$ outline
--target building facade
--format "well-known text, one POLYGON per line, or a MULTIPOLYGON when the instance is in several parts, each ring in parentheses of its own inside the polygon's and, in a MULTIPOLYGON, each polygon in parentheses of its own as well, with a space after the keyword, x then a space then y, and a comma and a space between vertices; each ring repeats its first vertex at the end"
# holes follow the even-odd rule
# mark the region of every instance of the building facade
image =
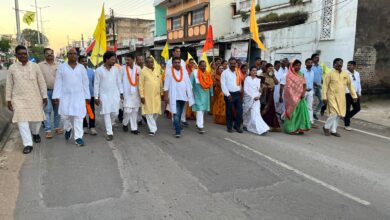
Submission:
POLYGON ((106 21, 107 45, 113 48, 114 44, 114 38, 118 48, 126 48, 130 47, 130 42, 143 41, 144 38, 152 37, 153 33, 151 29, 151 25, 154 25, 154 20, 150 20, 134 18, 114 17, 107 17, 106 21))

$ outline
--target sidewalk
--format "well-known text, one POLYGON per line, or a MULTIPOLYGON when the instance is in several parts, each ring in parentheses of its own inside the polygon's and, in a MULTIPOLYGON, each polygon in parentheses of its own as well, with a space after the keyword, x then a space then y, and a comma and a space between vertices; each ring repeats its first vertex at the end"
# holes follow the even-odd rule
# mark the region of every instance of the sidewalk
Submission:
POLYGON ((361 120, 381 125, 388 127, 390 127, 390 99, 381 99, 383 100, 378 100, 362 102, 361 105, 361 111, 353 118, 356 119, 361 120))

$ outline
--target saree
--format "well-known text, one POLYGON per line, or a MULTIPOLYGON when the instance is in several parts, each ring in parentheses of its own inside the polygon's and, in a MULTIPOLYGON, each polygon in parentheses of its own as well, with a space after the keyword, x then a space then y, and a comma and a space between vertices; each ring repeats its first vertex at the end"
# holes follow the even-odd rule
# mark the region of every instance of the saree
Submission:
POLYGON ((226 107, 224 99, 224 95, 221 88, 221 84, 220 82, 221 78, 221 74, 215 74, 215 86, 214 91, 212 112, 214 123, 224 125, 226 125, 226 107))
POLYGON ((273 78, 269 76, 260 76, 262 87, 264 99, 264 105, 262 102, 261 109, 261 114, 263 119, 266 123, 271 129, 271 131, 280 131, 280 126, 277 115, 274 102, 274 91, 275 83, 273 78))
POLYGON ((286 83, 284 91, 285 109, 284 115, 282 116, 284 120, 283 127, 285 132, 291 134, 302 134, 306 131, 310 130, 311 126, 309 113, 306 100, 301 98, 305 92, 304 90, 304 86, 306 83, 303 73, 296 73, 291 64, 286 77, 286 83))

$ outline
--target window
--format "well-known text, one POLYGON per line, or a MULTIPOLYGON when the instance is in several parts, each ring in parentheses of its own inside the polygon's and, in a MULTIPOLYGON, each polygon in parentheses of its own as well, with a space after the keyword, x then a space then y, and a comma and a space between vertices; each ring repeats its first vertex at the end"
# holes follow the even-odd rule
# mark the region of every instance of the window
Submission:
POLYGON ((322 23, 320 39, 323 40, 329 40, 333 38, 333 28, 334 22, 335 4, 335 0, 324 0, 324 7, 323 12, 322 23))
POLYGON ((172 30, 175 30, 181 28, 181 18, 180 16, 178 17, 172 18, 172 30))
POLYGON ((248 11, 250 10, 252 1, 250 0, 240 0, 240 4, 239 9, 241 11, 248 11))
POLYGON ((197 10, 192 12, 192 25, 194 25, 199 24, 204 22, 204 8, 197 10))

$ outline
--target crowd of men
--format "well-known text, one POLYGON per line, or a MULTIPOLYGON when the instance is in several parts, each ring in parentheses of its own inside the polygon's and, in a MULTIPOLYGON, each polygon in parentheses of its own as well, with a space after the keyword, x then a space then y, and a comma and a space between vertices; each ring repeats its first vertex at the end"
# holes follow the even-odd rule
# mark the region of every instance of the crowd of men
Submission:
POLYGON ((168 110, 175 131, 174 136, 180 139, 183 127, 189 126, 186 120, 191 113, 196 120, 196 128, 200 134, 205 133, 204 124, 205 112, 213 115, 215 123, 226 124, 228 131, 241 133, 245 130, 262 136, 269 131, 283 131, 290 134, 302 134, 312 128, 318 128, 314 121, 318 119, 318 111, 322 116, 327 109, 329 116, 323 128, 325 135, 340 137, 337 128, 339 118, 344 118, 345 130, 350 130, 350 120, 360 109, 359 98, 361 94, 360 78, 354 61, 348 62, 347 71, 342 70, 343 60, 339 58, 335 59, 331 71, 325 71, 319 63, 320 55, 316 54, 305 60, 305 67, 301 68, 301 61, 297 60, 290 63, 287 59, 276 61, 273 65, 257 57, 255 66, 251 67, 232 57, 228 61, 217 58, 211 63, 211 72, 207 68, 206 63, 203 59, 197 64, 193 59, 186 62, 181 59, 181 51, 178 46, 173 49, 172 58, 163 65, 164 72, 155 67, 155 61, 153 57, 134 56, 130 54, 125 54, 125 64, 121 66, 117 63, 116 53, 108 51, 103 56, 103 63, 94 70, 88 67, 87 57, 81 55, 73 48, 67 52, 67 63, 57 64, 54 58, 54 51, 48 47, 44 51, 45 60, 38 64, 28 61, 28 50, 23 46, 17 46, 15 52, 18 62, 10 66, 6 88, 6 99, 9 110, 14 112, 12 121, 18 125, 24 147, 23 153, 28 154, 33 150, 33 142, 37 143, 41 142, 39 131, 43 120, 46 140, 53 138, 53 132, 58 135, 63 134, 68 142, 73 136, 76 146, 84 146, 83 134, 98 135, 95 126, 95 106, 99 107, 99 114, 103 117, 106 133, 106 141, 114 140, 113 125, 121 121, 123 132, 130 132, 135 135, 139 134, 138 124, 146 121, 150 136, 157 135, 157 117, 168 110), (314 106, 314 96, 320 101, 314 106))

